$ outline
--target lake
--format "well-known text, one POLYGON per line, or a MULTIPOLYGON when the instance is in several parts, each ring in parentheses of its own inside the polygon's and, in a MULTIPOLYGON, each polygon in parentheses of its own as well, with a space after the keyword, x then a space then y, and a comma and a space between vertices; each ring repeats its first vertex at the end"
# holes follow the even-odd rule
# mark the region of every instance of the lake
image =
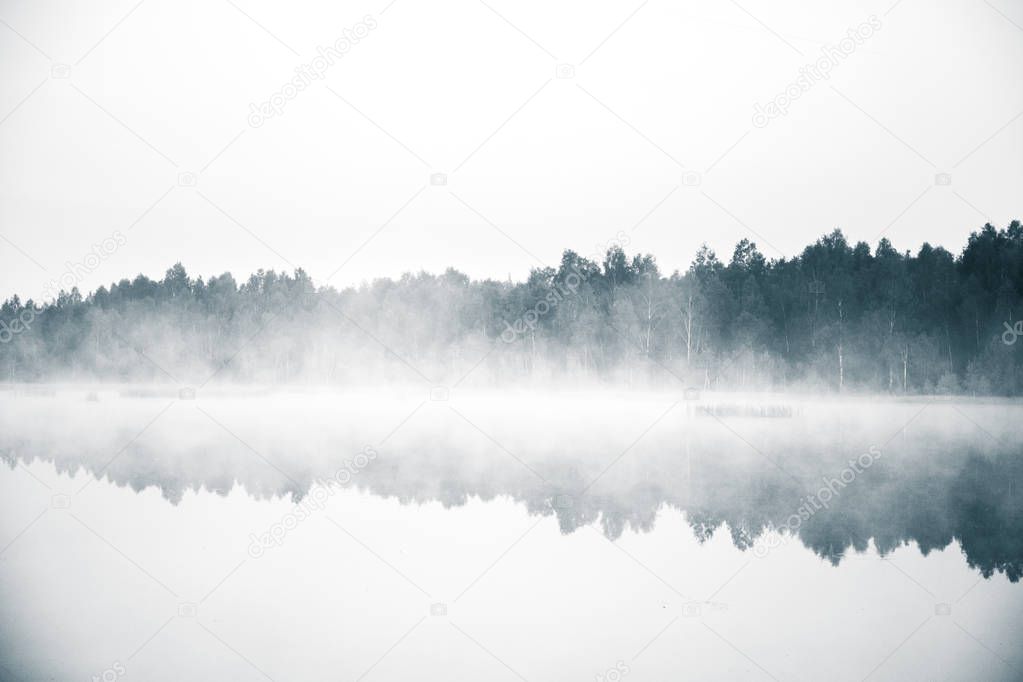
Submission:
POLYGON ((196 393, 156 386, 8 386, 0 395, 0 568, 0 679, 21 680, 450 680, 1023 680, 1023 497, 1023 406, 1017 402, 617 391, 466 391, 418 388, 329 390, 205 389, 196 393))

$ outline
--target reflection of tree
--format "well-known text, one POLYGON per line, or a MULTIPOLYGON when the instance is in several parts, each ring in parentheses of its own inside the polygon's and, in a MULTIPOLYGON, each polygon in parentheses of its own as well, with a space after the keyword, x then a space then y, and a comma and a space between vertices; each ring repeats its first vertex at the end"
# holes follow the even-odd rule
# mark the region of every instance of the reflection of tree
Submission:
POLYGON ((979 568, 985 577, 989 577, 996 571, 1005 573, 1014 583, 1020 579, 1023 566, 1023 515, 1020 508, 1018 486, 1023 474, 1023 462, 1017 457, 1006 456, 1003 460, 992 461, 979 457, 971 457, 951 487, 951 502, 959 512, 953 532, 959 538, 972 567, 979 568))
MULTIPOLYGON (((763 460, 752 462, 714 448, 693 448, 693 458, 700 468, 699 479, 691 485, 679 471, 679 453, 665 450, 647 453, 634 468, 621 467, 584 494, 578 494, 592 478, 585 458, 559 454, 545 468, 546 483, 513 462, 481 465, 471 454, 422 446, 380 457, 352 477, 352 487, 406 505, 439 502, 445 507, 463 506, 472 499, 489 500, 505 496, 525 506, 531 515, 555 516, 563 533, 571 533, 583 526, 598 524, 609 539, 615 540, 626 531, 650 532, 661 509, 683 511, 695 537, 703 543, 724 527, 736 547, 746 551, 766 530, 786 528, 793 513, 820 487, 820 470, 839 472, 845 459, 810 451, 785 458, 786 474, 763 460)), ((1023 574, 1023 515, 1017 487, 1023 478, 1023 459, 1009 449, 983 454, 922 436, 915 452, 877 461, 797 527, 795 535, 811 551, 837 565, 849 550, 866 551, 872 541, 882 555, 913 541, 925 555, 958 540, 970 565, 987 578, 999 571, 1016 583, 1023 574)), ((86 449, 73 453, 34 452, 32 442, 2 443, 5 460, 12 466, 39 458, 53 463, 58 472, 73 475, 81 469, 138 492, 155 484, 170 503, 178 505, 187 491, 205 490, 224 496, 237 485, 257 499, 287 496, 298 502, 316 481, 326 479, 340 466, 340 459, 325 462, 323 469, 296 466, 297 454, 267 453, 270 460, 287 464, 288 475, 267 466, 254 466, 250 454, 230 447, 154 451, 137 444, 110 462, 109 450, 86 449)))

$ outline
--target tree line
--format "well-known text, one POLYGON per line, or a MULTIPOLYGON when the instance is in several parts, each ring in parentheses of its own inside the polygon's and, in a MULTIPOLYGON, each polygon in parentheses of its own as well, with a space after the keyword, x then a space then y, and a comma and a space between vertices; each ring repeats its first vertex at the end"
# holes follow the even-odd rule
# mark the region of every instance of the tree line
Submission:
POLYGON ((349 288, 318 287, 301 268, 289 274, 261 270, 239 284, 231 274, 191 278, 179 262, 158 281, 139 274, 83 296, 76 287, 42 303, 11 297, 0 308, 0 368, 8 381, 84 380, 197 382, 205 380, 342 384, 423 379, 431 383, 587 380, 737 389, 799 388, 809 390, 927 394, 1019 395, 1023 387, 1017 336, 1023 335, 1023 226, 1015 220, 1002 230, 988 224, 971 234, 959 255, 925 243, 914 256, 881 239, 873 250, 863 241, 851 245, 839 229, 823 236, 793 258, 767 259, 750 240, 739 241, 727 262, 704 245, 685 272, 662 273, 652 254, 628 255, 616 244, 596 259, 566 249, 557 267, 534 268, 525 281, 475 280, 456 270, 379 279, 349 288))

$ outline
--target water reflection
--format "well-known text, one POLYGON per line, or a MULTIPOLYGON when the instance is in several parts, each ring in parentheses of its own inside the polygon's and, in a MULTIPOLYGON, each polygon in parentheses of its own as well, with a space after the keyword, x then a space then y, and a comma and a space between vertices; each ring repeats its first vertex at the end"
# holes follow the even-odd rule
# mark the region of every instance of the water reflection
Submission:
MULTIPOLYGON (((604 443, 620 426, 583 424, 574 434, 564 431, 566 420, 529 425, 529 438, 514 440, 524 429, 497 434, 509 416, 452 407, 429 415, 412 404, 416 418, 369 447, 369 419, 321 406, 323 414, 303 408, 301 420, 289 418, 298 405, 276 405, 262 416, 249 405, 212 401, 198 405, 173 405, 148 424, 140 419, 130 427, 82 417, 82 403, 63 404, 62 427, 42 431, 23 422, 7 421, 0 442, 4 460, 11 466, 41 458, 69 475, 83 470, 139 492, 154 485, 171 504, 179 503, 186 490, 207 490, 223 496, 238 485, 257 499, 289 496, 298 504, 317 486, 349 486, 410 505, 438 501, 450 508, 506 495, 538 516, 556 516, 563 534, 596 523, 611 540, 627 529, 648 533, 664 508, 683 511, 694 535, 703 543, 716 533, 729 533, 735 546, 759 556, 792 537, 833 564, 873 543, 882 556, 907 543, 915 543, 924 555, 958 541, 970 566, 987 578, 998 572, 1017 583, 1023 564, 1023 506, 1018 493, 1023 464, 1018 451, 992 421, 978 430, 949 429, 940 405, 905 429, 918 406, 902 406, 880 421, 869 406, 836 414, 802 413, 779 419, 722 420, 718 412, 681 407, 676 418, 636 442, 604 443), (823 419, 841 428, 820 429, 823 419)), ((133 401, 151 413, 160 408, 159 400, 133 401)), ((982 405, 969 419, 996 416, 982 405)), ((1007 429, 1019 419, 998 420, 1007 429)))

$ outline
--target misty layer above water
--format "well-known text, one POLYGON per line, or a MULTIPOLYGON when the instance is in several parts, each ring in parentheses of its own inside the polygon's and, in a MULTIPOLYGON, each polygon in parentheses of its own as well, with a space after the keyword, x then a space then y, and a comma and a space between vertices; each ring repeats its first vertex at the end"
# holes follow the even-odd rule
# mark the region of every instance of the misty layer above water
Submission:
POLYGON ((448 507, 505 496, 525 505, 531 514, 557 517, 564 534, 595 523, 613 540, 627 528, 649 532, 664 507, 684 511, 694 534, 703 541, 716 532, 729 533, 735 546, 759 555, 792 536, 832 563, 873 543, 882 554, 912 542, 925 553, 958 541, 970 565, 987 577, 998 571, 1017 582, 1023 566, 1023 516, 1017 491, 1023 470, 1019 447, 1023 405, 1001 402, 830 400, 724 394, 695 398, 673 393, 521 393, 473 392, 433 395, 422 391, 280 392, 241 391, 205 394, 198 400, 169 391, 30 387, 0 393, 0 451, 11 467, 40 459, 71 475, 81 471, 139 491, 154 485, 174 505, 189 491, 205 490, 224 496, 239 488, 259 499, 286 496, 306 507, 346 486, 410 504, 438 501, 448 507))

